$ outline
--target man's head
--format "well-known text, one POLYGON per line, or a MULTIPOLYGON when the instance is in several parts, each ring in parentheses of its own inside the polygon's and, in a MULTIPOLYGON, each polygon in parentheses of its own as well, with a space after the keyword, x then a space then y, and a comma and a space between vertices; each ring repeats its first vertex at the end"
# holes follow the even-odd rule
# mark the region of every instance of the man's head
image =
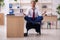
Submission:
POLYGON ((36 3, 35 1, 31 1, 31 6, 34 7, 35 7, 36 3))

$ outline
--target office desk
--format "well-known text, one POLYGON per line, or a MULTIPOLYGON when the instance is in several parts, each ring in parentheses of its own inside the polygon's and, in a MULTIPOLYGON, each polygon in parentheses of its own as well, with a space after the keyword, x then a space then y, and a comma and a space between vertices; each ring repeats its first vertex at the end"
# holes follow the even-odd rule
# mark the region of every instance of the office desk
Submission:
POLYGON ((22 16, 17 16, 11 15, 7 15, 7 37, 23 37, 24 35, 24 17, 22 16))
POLYGON ((2 13, 0 13, 0 25, 4 25, 4 14, 2 13))
POLYGON ((43 22, 56 22, 56 30, 57 28, 57 16, 44 16, 43 18, 43 22))

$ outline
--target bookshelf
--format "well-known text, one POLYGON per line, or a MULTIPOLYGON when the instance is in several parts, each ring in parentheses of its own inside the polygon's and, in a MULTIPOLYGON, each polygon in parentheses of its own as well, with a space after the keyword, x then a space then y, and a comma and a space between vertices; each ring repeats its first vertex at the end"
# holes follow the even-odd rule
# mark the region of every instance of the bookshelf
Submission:
POLYGON ((20 2, 9 2, 9 14, 13 14, 17 16, 23 16, 22 12, 21 14, 21 9, 20 2))
MULTIPOLYGON (((17 2, 14 2, 14 0, 12 1, 10 0, 10 3, 8 4, 12 4, 12 8, 10 8, 9 9, 10 12, 10 9, 13 9, 13 13, 20 13, 20 8, 24 10, 23 11, 23 12, 27 12, 26 11, 31 5, 31 0, 17 0, 17 2), (18 6, 19 8, 17 8, 18 6)), ((52 10, 53 4, 53 0, 38 0, 37 4, 36 5, 39 9, 41 12, 42 13, 45 11, 47 11, 47 13, 45 13, 50 15, 51 14, 53 9, 52 10), (50 13, 49 14, 49 12, 50 12, 50 13)))
POLYGON ((20 13, 20 3, 9 3, 9 12, 10 14, 13 13, 11 14, 20 13), (19 11, 18 12, 18 10, 19 10, 19 11))
POLYGON ((24 14, 28 8, 29 8, 31 4, 30 3, 31 0, 20 0, 21 6, 21 7, 24 11, 24 14))
MULTIPOLYGON (((47 11, 47 15, 49 11, 50 13, 52 13, 52 7, 53 7, 53 0, 38 0, 38 1, 36 5, 38 6, 39 9, 40 9, 40 11, 43 13, 44 11, 47 11), (46 6, 46 8, 42 8, 43 6, 46 6), (37 4, 38 4, 38 5, 37 4)), ((20 0, 21 6, 25 10, 24 12, 27 10, 27 8, 29 8, 32 5, 30 4, 31 0, 20 0)))

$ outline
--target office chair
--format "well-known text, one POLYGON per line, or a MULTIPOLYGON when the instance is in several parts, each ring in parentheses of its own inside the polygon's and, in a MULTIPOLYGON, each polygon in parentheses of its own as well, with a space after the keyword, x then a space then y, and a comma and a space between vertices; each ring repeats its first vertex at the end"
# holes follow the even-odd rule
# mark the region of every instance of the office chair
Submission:
POLYGON ((26 25, 27 33, 24 33, 24 36, 28 36, 28 31, 31 29, 35 29, 35 31, 41 35, 41 21, 38 25, 38 23, 35 23, 34 25, 30 22, 27 22, 26 25))

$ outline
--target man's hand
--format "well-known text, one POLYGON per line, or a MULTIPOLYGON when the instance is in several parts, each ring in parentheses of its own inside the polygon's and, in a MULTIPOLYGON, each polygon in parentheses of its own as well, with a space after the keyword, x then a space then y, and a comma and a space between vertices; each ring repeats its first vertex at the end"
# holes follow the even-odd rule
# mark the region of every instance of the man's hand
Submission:
POLYGON ((45 15, 46 13, 46 11, 43 11, 45 12, 41 15, 45 15))
POLYGON ((46 12, 45 10, 43 14, 47 13, 46 12))
POLYGON ((27 15, 23 13, 24 17, 25 16, 27 15))

